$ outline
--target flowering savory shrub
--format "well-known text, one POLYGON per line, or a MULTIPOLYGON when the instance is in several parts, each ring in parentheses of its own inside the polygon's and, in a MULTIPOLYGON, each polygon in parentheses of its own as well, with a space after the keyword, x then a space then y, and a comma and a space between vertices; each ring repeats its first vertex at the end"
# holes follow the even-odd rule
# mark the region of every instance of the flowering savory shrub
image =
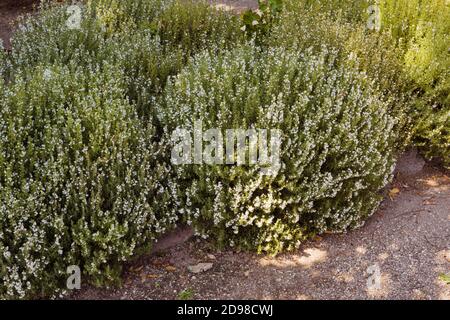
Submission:
POLYGON ((136 31, 141 28, 149 28, 156 21, 158 16, 172 4, 175 0, 92 0, 88 0, 89 11, 94 12, 107 34, 112 35, 119 33, 126 32, 136 31))
MULTIPOLYGON (((59 25, 53 23, 55 13, 56 17, 64 13, 56 11, 50 14, 47 20, 45 16, 35 20, 29 20, 24 26, 23 31, 19 31, 13 43, 13 51, 9 58, 10 70, 19 71, 25 71, 40 65, 63 64, 71 63, 87 69, 108 64, 112 64, 123 71, 126 80, 127 88, 125 94, 134 104, 140 116, 151 117, 151 106, 152 100, 163 88, 168 76, 176 74, 184 64, 183 52, 177 49, 167 50, 161 43, 159 39, 147 31, 123 34, 118 37, 110 38, 95 36, 94 45, 87 48, 85 42, 72 39, 78 35, 79 30, 66 30, 59 25), (39 39, 43 42, 50 33, 53 42, 48 41, 37 50, 33 48, 33 43, 38 47, 39 39), (27 28, 33 28, 30 33, 27 28), (61 46, 64 50, 58 50, 61 46), (64 32, 68 33, 65 37, 64 32)), ((83 35, 97 32, 86 27, 83 31, 83 35)), ((9 73, 14 77, 14 72, 9 73)))
POLYGON ((93 65, 101 65, 106 62, 123 67, 128 81, 127 95, 135 104, 139 114, 149 119, 151 115, 151 103, 161 91, 168 77, 177 74, 190 56, 201 49, 213 49, 230 46, 241 40, 238 18, 227 13, 213 9, 206 4, 184 1, 138 0, 140 1, 90 0, 82 8, 82 17, 79 29, 69 29, 66 24, 68 18, 67 7, 55 5, 44 7, 38 16, 30 18, 23 22, 19 31, 14 36, 10 70, 26 70, 37 65, 57 63, 65 64, 71 62, 87 68, 93 65))
POLYGON ((147 249, 160 234, 175 226, 178 216, 171 203, 172 195, 176 190, 168 187, 168 152, 161 142, 154 106, 169 76, 177 74, 195 51, 206 47, 213 50, 230 45, 235 33, 240 36, 237 17, 189 2, 148 0, 116 2, 112 1, 91 0, 83 2, 79 28, 70 28, 68 24, 70 13, 65 5, 45 4, 38 14, 23 21, 13 40, 11 53, 0 52, 0 298, 42 296, 60 292, 65 286, 66 270, 69 265, 78 265, 91 282, 99 284, 117 280, 121 263, 137 252, 147 249), (108 11, 104 5, 109 1, 117 11, 108 11))
POLYGON ((10 58, 12 73, 18 71, 30 69, 37 65, 57 63, 65 64, 71 61, 76 61, 78 65, 86 67, 90 61, 88 58, 92 57, 94 59, 106 41, 100 25, 97 20, 88 16, 83 16, 79 29, 70 29, 67 25, 69 14, 66 6, 56 5, 46 5, 40 10, 38 15, 27 17, 20 21, 19 27, 12 40, 12 53, 10 58))
POLYGON ((120 264, 142 247, 151 245, 153 239, 172 227, 177 219, 175 212, 168 207, 169 190, 162 184, 169 169, 159 159, 159 149, 152 127, 145 126, 139 121, 134 107, 125 99, 126 83, 123 72, 112 65, 106 65, 101 68, 83 69, 73 63, 64 67, 57 65, 38 67, 26 74, 16 74, 14 83, 1 89, 0 100, 0 298, 51 294, 65 287, 66 267, 77 264, 96 284, 117 280, 120 264))
POLYGON ((415 0, 382 0, 380 4, 383 21, 383 27, 391 33, 393 38, 404 51, 405 72, 415 83, 419 94, 413 114, 415 120, 414 137, 415 143, 425 151, 425 155, 429 157, 439 157, 443 159, 445 165, 450 166, 450 58, 448 42, 450 35, 450 1, 442 0, 425 1, 415 0))
POLYGON ((262 165, 175 165, 178 187, 177 205, 188 223, 193 224, 200 235, 212 237, 220 243, 255 249, 259 252, 275 253, 297 247, 300 241, 313 234, 329 231, 341 231, 361 225, 376 209, 380 199, 378 192, 389 180, 394 164, 393 147, 396 133, 393 129, 397 120, 389 114, 387 104, 380 99, 365 75, 339 63, 336 52, 325 48, 318 53, 307 50, 277 48, 258 50, 251 46, 244 46, 217 56, 206 52, 197 56, 166 88, 164 104, 159 108, 168 136, 177 128, 192 130, 195 121, 201 121, 204 129, 219 128, 225 134, 225 129, 282 129, 282 143, 280 153, 281 167, 275 175, 261 175, 262 165))
POLYGON ((161 38, 162 42, 172 46, 182 48, 187 55, 196 53, 204 49, 221 47, 224 48, 233 48, 238 43, 243 41, 244 37, 239 29, 240 25, 239 17, 230 12, 211 7, 207 1, 201 0, 177 0, 165 10, 158 18, 156 29, 158 34, 161 38))
POLYGON ((119 32, 136 32, 136 30, 147 30, 160 37, 163 44, 170 47, 182 48, 187 57, 201 49, 206 49, 212 45, 228 47, 241 40, 243 37, 239 29, 239 19, 232 13, 213 8, 205 1, 197 0, 91 0, 90 8, 95 11, 103 27, 110 33, 115 34, 119 32))
MULTIPOLYGON (((388 103, 390 112, 398 121, 396 130, 400 133, 397 144, 400 150, 410 142, 411 130, 411 119, 407 116, 413 102, 411 91, 412 85, 410 79, 404 74, 403 69, 402 51, 393 44, 390 35, 385 32, 374 32, 367 30, 366 22, 360 15, 360 20, 356 19, 354 13, 355 7, 345 2, 320 0, 312 1, 305 1, 285 0, 285 9, 281 14, 279 20, 273 27, 271 32, 266 41, 269 46, 295 47, 304 50, 310 48, 319 53, 324 45, 339 49, 339 59, 342 63, 356 68, 367 75, 381 94, 380 99, 388 103)), ((357 2, 363 16, 367 7, 362 6, 363 0, 357 2)))

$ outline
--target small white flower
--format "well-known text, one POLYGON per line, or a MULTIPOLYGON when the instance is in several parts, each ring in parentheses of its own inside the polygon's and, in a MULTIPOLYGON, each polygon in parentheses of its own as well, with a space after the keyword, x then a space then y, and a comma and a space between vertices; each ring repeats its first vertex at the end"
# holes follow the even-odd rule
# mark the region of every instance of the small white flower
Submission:
POLYGON ((259 24, 257 20, 254 20, 252 23, 253 27, 254 26, 259 24))
POLYGON ((45 80, 47 81, 51 79, 52 75, 52 74, 51 70, 47 69, 46 68, 43 74, 44 81, 45 80))
POLYGON ((254 12, 260 17, 262 17, 263 13, 260 9, 258 9, 254 12))
POLYGON ((246 30, 246 26, 245 25, 239 29, 242 31, 245 31, 246 30))

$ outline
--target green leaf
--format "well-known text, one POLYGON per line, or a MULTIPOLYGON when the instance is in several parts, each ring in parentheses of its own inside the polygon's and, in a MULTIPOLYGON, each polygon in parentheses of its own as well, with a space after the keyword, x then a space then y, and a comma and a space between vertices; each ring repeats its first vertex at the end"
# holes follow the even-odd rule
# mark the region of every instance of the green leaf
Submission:
POLYGON ((443 281, 447 284, 450 284, 450 275, 442 273, 442 274, 439 275, 439 279, 443 281))
POLYGON ((268 5, 267 0, 259 0, 258 2, 258 6, 261 11, 265 12, 268 7, 268 5))
POLYGON ((269 0, 269 3, 272 13, 275 13, 273 14, 280 12, 282 8, 282 0, 269 0))
POLYGON ((259 16, 257 14, 250 10, 249 10, 245 12, 244 12, 242 16, 243 22, 247 25, 251 25, 254 20, 259 20, 259 16))

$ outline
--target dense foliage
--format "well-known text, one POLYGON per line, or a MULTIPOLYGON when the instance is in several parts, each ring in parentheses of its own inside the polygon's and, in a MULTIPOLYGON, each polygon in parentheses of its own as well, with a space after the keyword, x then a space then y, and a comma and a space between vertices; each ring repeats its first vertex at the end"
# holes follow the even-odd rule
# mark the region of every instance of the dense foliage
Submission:
POLYGON ((123 15, 112 14, 117 23, 111 23, 109 12, 103 6, 107 1, 92 1, 86 3, 79 28, 68 28, 67 23, 70 13, 65 6, 44 6, 39 15, 23 21, 13 40, 12 54, 0 53, 0 168, 0 297, 24 297, 57 293, 65 288, 66 267, 77 264, 92 282, 99 284, 118 280, 121 263, 152 244, 155 239, 176 225, 179 216, 170 205, 171 191, 166 182, 170 167, 166 155, 169 151, 161 144, 157 125, 154 121, 154 104, 168 77, 177 73, 187 61, 190 55, 206 47, 212 48, 230 44, 228 29, 241 36, 235 16, 214 10, 205 4, 195 4, 191 2, 163 1, 110 1, 123 15))
POLYGON ((418 94, 412 114, 415 121, 414 138, 416 144, 422 148, 429 157, 441 157, 446 165, 450 167, 450 55, 449 50, 450 28, 450 2, 445 0, 424 1, 420 0, 382 0, 380 4, 384 28, 389 31, 396 43, 403 51, 405 73, 414 81, 418 94))
POLYGON ((211 236, 223 243, 274 253, 294 248, 309 235, 329 231, 341 231, 358 226, 374 212, 379 200, 378 192, 387 182, 393 169, 395 132, 393 128, 396 121, 389 113, 387 104, 381 101, 363 73, 338 63, 336 52, 325 47, 317 55, 308 50, 276 48, 260 51, 250 46, 227 52, 222 55, 201 54, 167 87, 165 103, 160 111, 171 132, 177 128, 193 128, 196 120, 202 121, 205 132, 208 128, 269 128, 282 130, 281 167, 273 176, 260 173, 264 165, 228 166, 205 165, 176 167, 180 210, 185 213, 185 218, 196 226, 199 233, 211 236))
MULTIPOLYGON (((297 47, 301 50, 311 49, 320 53, 324 45, 337 49, 339 63, 355 68, 367 74, 368 78, 381 94, 380 98, 389 105, 390 113, 400 120, 396 124, 399 134, 397 143, 400 150, 410 141, 411 119, 406 116, 412 105, 411 81, 403 72, 402 51, 393 44, 389 35, 382 32, 371 32, 367 30, 365 18, 365 11, 361 9, 360 18, 356 20, 356 13, 349 15, 343 6, 339 11, 338 2, 328 1, 306 1, 284 0, 285 8, 279 18, 279 22, 273 26, 270 36, 266 37, 267 46, 297 47)), ((356 8, 350 7, 351 13, 356 8)), ((355 2, 360 5, 363 1, 355 2)))
POLYGON ((394 167, 396 154, 412 141, 430 157, 441 157, 448 165, 450 148, 449 57, 448 51, 449 15, 448 0, 380 0, 381 30, 369 30, 367 23, 373 13, 369 10, 370 0, 259 0, 260 10, 247 11, 240 17, 195 0, 84 0, 70 10, 71 1, 45 1, 37 14, 22 19, 12 41, 12 52, 0 51, 0 298, 51 296, 64 292, 67 266, 80 265, 84 280, 98 285, 118 281, 122 262, 149 249, 159 236, 180 223, 193 224, 198 235, 209 238, 220 245, 231 245, 273 254, 297 247, 305 238, 327 231, 340 232, 361 225, 376 209, 394 167), (223 135, 227 129, 254 129, 281 130, 280 166, 273 175, 260 173, 267 166, 258 162, 238 165, 176 164, 170 161, 174 145, 171 135, 181 128, 191 130, 200 122, 206 130, 217 127, 223 135))
POLYGON ((89 70, 72 65, 64 66, 53 65, 46 68, 38 67, 25 75, 16 73, 14 83, 5 88, 2 94, 0 113, 0 127, 2 134, 0 142, 0 208, 0 242, 2 261, 0 294, 8 296, 23 296, 29 292, 46 292, 50 288, 64 286, 60 282, 67 266, 75 264, 83 268, 84 272, 98 280, 113 280, 117 275, 118 263, 130 257, 138 247, 149 243, 177 221, 177 215, 165 206, 169 191, 161 183, 169 170, 157 160, 159 146, 153 140, 154 130, 150 127, 144 127, 137 117, 134 107, 124 99, 126 85, 121 70, 109 65, 89 70))
POLYGON ((385 94, 386 98, 390 100, 393 111, 406 112, 408 117, 399 123, 404 134, 399 139, 404 145, 408 144, 411 138, 414 145, 419 146, 426 156, 441 158, 447 166, 450 160, 450 56, 448 52, 448 40, 450 36, 450 4, 444 0, 423 1, 419 0, 382 0, 377 3, 381 30, 368 30, 368 22, 377 17, 370 9, 375 3, 365 0, 351 1, 331 0, 298 1, 284 0, 284 9, 277 25, 273 27, 269 40, 271 44, 287 46, 297 43, 306 48, 310 46, 318 49, 324 44, 330 44, 343 49, 342 53, 353 56, 362 70, 367 72, 385 94))

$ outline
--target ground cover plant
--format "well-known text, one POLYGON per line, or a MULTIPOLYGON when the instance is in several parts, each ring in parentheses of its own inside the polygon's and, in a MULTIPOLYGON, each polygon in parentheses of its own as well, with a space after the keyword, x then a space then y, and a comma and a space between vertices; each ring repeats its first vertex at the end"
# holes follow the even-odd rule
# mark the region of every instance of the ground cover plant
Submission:
POLYGON ((380 2, 384 29, 389 31, 397 45, 403 50, 405 73, 414 80, 417 96, 412 114, 415 122, 414 133, 414 141, 425 153, 429 158, 440 157, 448 167, 450 163, 450 54, 448 48, 450 33, 450 3, 444 0, 422 1, 418 0, 408 1, 400 0, 396 1, 384 0, 380 2))

